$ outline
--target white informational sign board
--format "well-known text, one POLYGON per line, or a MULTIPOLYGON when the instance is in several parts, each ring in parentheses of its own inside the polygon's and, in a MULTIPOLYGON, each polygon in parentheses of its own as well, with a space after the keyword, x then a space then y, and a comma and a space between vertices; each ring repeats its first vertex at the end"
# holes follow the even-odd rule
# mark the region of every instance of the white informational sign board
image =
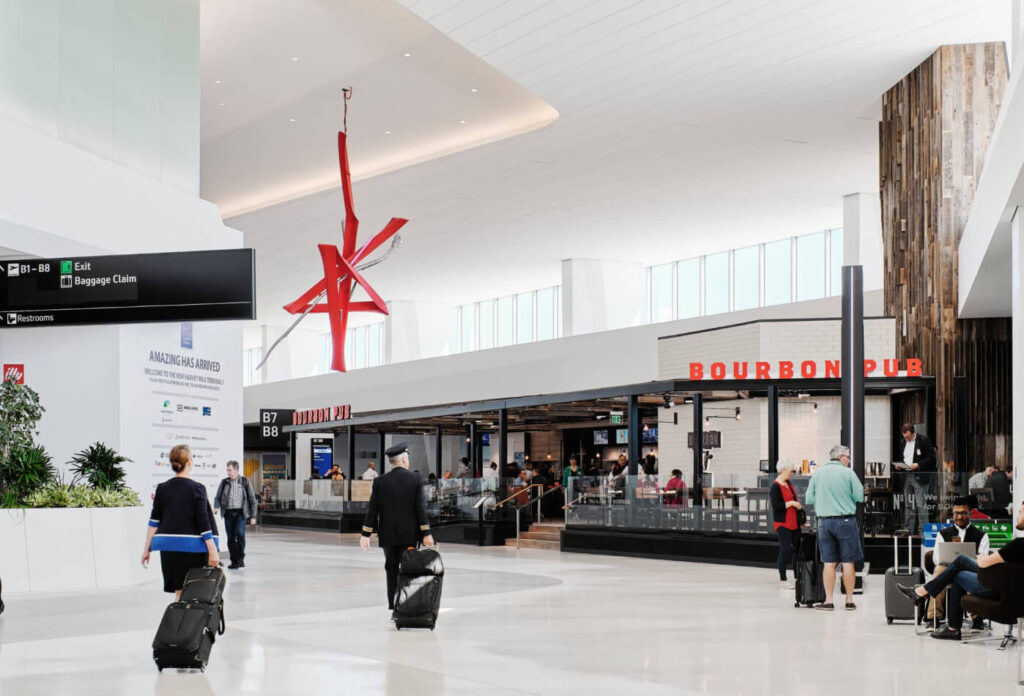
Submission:
POLYGON ((126 466, 129 486, 139 492, 144 505, 149 505, 157 485, 174 475, 169 459, 170 449, 177 444, 189 444, 195 466, 192 477, 206 486, 211 500, 221 479, 226 475, 225 465, 228 460, 243 461, 242 397, 242 324, 234 322, 196 322, 191 323, 155 324, 122 327, 120 341, 121 452, 134 461, 126 466))

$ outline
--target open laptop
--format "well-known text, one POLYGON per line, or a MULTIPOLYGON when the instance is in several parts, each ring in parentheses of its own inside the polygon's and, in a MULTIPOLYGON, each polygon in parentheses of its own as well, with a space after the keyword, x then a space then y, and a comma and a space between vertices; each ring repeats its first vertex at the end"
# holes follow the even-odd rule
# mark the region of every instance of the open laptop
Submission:
POLYGON ((940 544, 936 544, 935 557, 935 563, 945 565, 951 564, 957 556, 963 555, 973 559, 976 558, 977 551, 975 542, 944 542, 940 544))

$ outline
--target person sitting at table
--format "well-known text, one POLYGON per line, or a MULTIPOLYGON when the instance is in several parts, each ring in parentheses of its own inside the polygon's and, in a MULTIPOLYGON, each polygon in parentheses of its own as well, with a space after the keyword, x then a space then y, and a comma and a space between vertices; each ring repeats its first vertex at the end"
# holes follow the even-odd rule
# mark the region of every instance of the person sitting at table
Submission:
MULTIPOLYGON (((936 564, 933 559, 942 544, 947 542, 960 541, 974 543, 977 556, 989 555, 990 543, 988 535, 971 524, 970 497, 959 497, 953 501, 953 525, 940 530, 935 539, 935 549, 927 551, 924 558, 924 565, 926 572, 933 576, 941 574, 946 568, 946 564, 936 564)), ((930 598, 926 616, 929 621, 942 622, 945 611, 945 588, 935 598, 930 598)), ((979 629, 983 627, 983 620, 974 616, 972 628, 979 629)))
POLYGON ((665 496, 665 504, 669 506, 687 506, 687 487, 683 479, 681 470, 677 469, 671 471, 672 476, 666 484, 665 489, 666 492, 675 492, 665 496))
POLYGON ((337 480, 342 472, 337 464, 334 464, 324 475, 323 479, 333 479, 337 480))

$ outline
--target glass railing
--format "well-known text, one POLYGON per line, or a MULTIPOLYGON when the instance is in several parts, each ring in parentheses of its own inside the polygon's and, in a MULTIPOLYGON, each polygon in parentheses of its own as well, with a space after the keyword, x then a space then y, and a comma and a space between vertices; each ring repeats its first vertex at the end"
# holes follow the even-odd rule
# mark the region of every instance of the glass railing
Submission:
MULTIPOLYGON (((774 518, 770 498, 773 475, 736 476, 714 473, 698 491, 685 483, 656 476, 585 476, 569 479, 566 494, 571 504, 566 513, 566 525, 571 526, 604 527, 774 536, 774 518)), ((905 529, 919 537, 927 525, 950 520, 953 500, 968 493, 966 481, 958 481, 954 475, 944 473, 914 474, 897 472, 895 477, 870 477, 866 480, 864 502, 858 509, 865 536, 890 536, 905 529)), ((806 512, 810 529, 817 525, 815 506, 807 503, 807 492, 812 476, 793 476, 790 480, 806 512)), ((1009 518, 1009 512, 996 501, 991 491, 976 490, 977 508, 995 518, 1009 518)))
POLYGON ((270 492, 269 498, 264 504, 264 510, 299 510, 334 513, 355 512, 361 509, 365 510, 365 503, 352 503, 350 495, 350 482, 346 480, 301 480, 280 479, 269 480, 267 486, 270 492))
POLYGON ((517 479, 481 478, 464 478, 462 479, 442 479, 427 487, 428 503, 428 513, 432 524, 443 524, 470 521, 479 521, 482 515, 483 519, 489 521, 514 517, 514 499, 497 508, 499 503, 522 489, 517 479))

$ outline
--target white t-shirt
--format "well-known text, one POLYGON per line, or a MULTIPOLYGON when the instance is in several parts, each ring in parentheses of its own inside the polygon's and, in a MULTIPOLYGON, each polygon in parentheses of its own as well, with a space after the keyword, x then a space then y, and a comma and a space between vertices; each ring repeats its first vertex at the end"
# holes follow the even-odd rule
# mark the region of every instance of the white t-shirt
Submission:
POLYGON ((497 470, 488 467, 483 470, 482 474, 482 478, 497 478, 498 474, 497 470))
POLYGON ((361 479, 367 481, 375 479, 378 475, 377 471, 369 468, 361 475, 361 479))

